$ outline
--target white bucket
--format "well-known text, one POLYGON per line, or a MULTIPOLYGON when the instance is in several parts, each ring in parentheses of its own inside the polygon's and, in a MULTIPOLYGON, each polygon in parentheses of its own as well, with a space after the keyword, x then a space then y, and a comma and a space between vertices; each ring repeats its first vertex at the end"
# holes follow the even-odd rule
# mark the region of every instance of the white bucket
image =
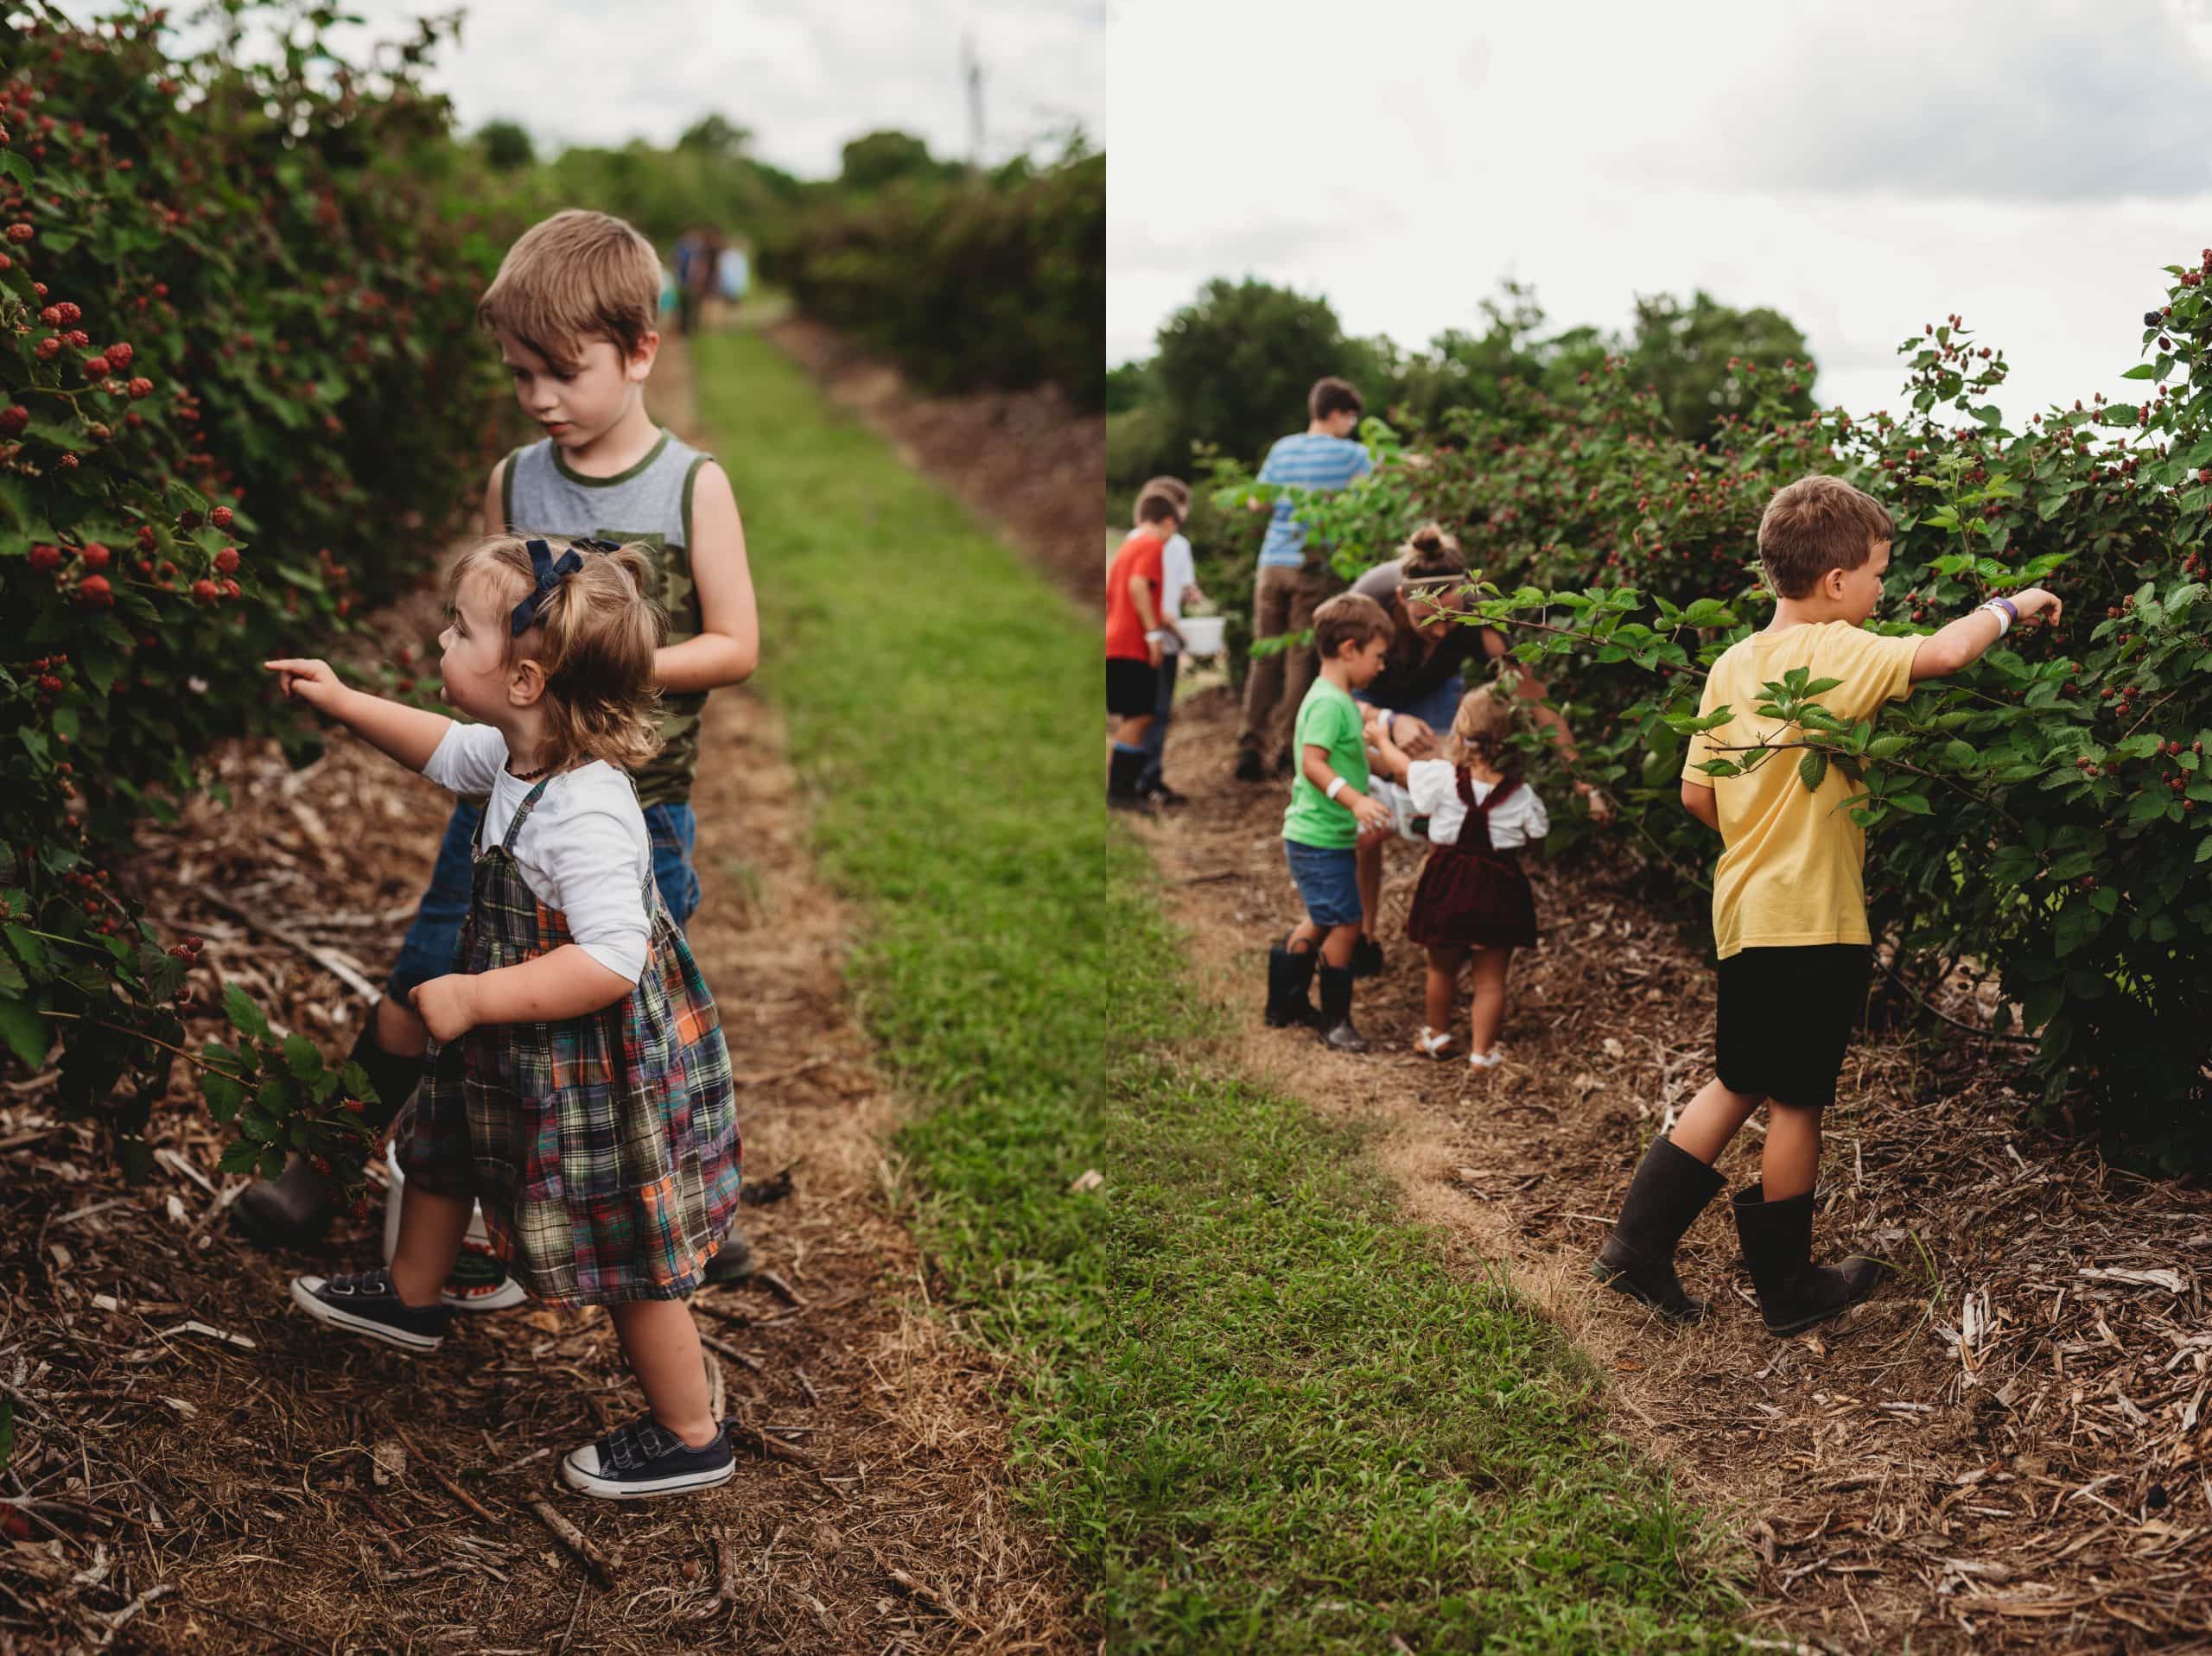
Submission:
POLYGON ((1183 636, 1185 650, 1193 657, 1209 657, 1218 654, 1224 644, 1225 617, 1217 616, 1189 616, 1180 619, 1177 624, 1183 636))
MULTIPOLYGON (((527 1298, 525 1291, 507 1272, 492 1249, 480 1205, 474 1205, 461 1253, 441 1296, 447 1306, 473 1310, 501 1310, 520 1304, 527 1298)), ((383 1250, 387 1266, 396 1254, 400 1232, 404 1176, 397 1156, 397 1133, 386 1145, 385 1159, 389 1177, 385 1213, 383 1250)))

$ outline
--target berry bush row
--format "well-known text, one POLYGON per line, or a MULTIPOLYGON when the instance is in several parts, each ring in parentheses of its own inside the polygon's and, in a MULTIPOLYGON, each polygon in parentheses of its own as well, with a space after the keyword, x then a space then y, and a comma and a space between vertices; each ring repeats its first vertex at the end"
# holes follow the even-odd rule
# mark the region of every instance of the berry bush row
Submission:
POLYGON ((1105 297, 1105 156, 1080 155, 1009 183, 986 177, 903 181, 869 198, 831 197, 808 209, 772 251, 768 272, 787 286, 803 309, 889 353, 920 382, 942 391, 1024 388, 1052 381, 1083 408, 1100 407, 1105 389, 1101 328, 1105 297))
MULTIPOLYGON (((1833 762, 1854 780, 1853 815, 1870 826, 1870 915, 1902 985, 1916 994, 1961 968, 2000 985, 1996 1033, 2033 1036, 2053 1116, 2093 1104, 2110 1144, 2167 1166, 2205 1158, 2212 1134, 2205 1009, 2212 999, 2212 605, 2206 593, 2212 501, 2212 251, 2169 269, 2166 301, 2143 316, 2139 401, 2052 406, 2012 430, 1990 397, 2005 378, 2005 358, 1953 316, 1905 340, 1899 412, 1789 414, 1811 365, 1734 363, 1747 407, 1701 444, 1674 437, 1658 402, 1609 360, 1564 396, 1512 387, 1498 413, 1459 412, 1410 447, 1370 421, 1382 462, 1373 486, 1306 502, 1300 511, 1348 574, 1388 556, 1413 525, 1433 516, 1460 527, 1487 592, 1478 606, 1574 705, 1582 772, 1623 803, 1625 834, 1686 899, 1701 900, 1714 846, 1678 806, 1676 779, 1707 665, 1767 614, 1756 557, 1758 515, 1777 486, 1812 471, 1841 475, 1887 503, 1898 529, 1878 631, 1933 627, 1991 594, 2048 583, 2067 601, 2063 626, 2014 632, 1966 676, 1928 685, 1876 722, 1843 729, 1814 714, 1791 755, 1811 786, 1833 762)), ((1264 493, 1234 464, 1220 466, 1217 511, 1264 493)), ((1776 686, 1776 706, 1796 708, 1802 696, 1776 686)))
POLYGON ((164 13, 134 6, 87 26, 35 3, 11 7, 0 50, 0 1040, 31 1071, 58 1059, 63 1103, 111 1121, 127 1170, 148 1164, 143 1131, 180 1059, 196 1070, 213 1112, 238 1132, 225 1166, 274 1171, 288 1146, 325 1155, 359 1141, 352 1109, 365 1078, 327 1068, 304 1037, 279 1038, 241 994, 221 999, 240 1039, 186 1052, 184 1013, 216 1009, 215 993, 190 975, 198 944, 162 933, 107 869, 135 820, 200 785, 197 759, 217 739, 256 733, 308 740, 264 682, 259 661, 350 627, 359 608, 421 578, 492 456, 500 391, 471 320, 483 276, 410 180, 410 155, 446 141, 446 111, 414 79, 435 39, 427 29, 373 72, 333 57, 312 21, 292 17, 257 38, 249 5, 219 7, 223 44, 185 60, 167 49, 164 13))

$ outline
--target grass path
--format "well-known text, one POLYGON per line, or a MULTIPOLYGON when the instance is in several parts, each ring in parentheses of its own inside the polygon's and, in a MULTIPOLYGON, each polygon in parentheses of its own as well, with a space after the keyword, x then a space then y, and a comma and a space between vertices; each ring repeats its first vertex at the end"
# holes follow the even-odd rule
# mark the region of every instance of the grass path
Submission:
POLYGON ((923 1192, 920 1233, 969 1333, 1013 1357, 1011 1455, 1033 1513, 1065 1549, 1109 1649, 1128 1650, 1459 1650, 1732 1649, 1727 1621, 1737 1602, 1693 1513, 1601 1424, 1592 1371, 1551 1324, 1393 1210, 1391 1189, 1356 1136, 1228 1073, 1190 991, 1142 852, 1107 820, 1098 789, 1096 631, 955 504, 912 474, 756 337, 724 334, 697 346, 700 408, 736 484, 753 549, 768 653, 760 687, 785 712, 825 871, 867 917, 855 984, 885 1062, 923 1108, 900 1140, 923 1192))

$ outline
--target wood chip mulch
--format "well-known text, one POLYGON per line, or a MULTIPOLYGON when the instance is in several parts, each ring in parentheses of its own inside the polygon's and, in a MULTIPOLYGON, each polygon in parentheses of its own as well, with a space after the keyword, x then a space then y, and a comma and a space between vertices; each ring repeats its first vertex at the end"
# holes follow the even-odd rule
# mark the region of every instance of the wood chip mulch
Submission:
MULTIPOLYGON (((1956 1025, 1878 995, 1875 1032, 1857 1041, 1828 1123, 1818 1239, 1832 1255, 1857 1246, 1891 1263, 1895 1279, 1841 1321, 1789 1341, 1763 1333, 1718 1199, 1685 1244, 1684 1280, 1717 1296, 1717 1315, 1694 1333, 1670 1333, 1586 1275, 1643 1145, 1711 1075, 1712 971, 1701 955, 1598 858, 1535 865, 1544 941, 1513 964, 1503 1067, 1484 1075, 1413 1055, 1421 1011, 1420 955, 1401 930, 1421 852, 1395 846, 1388 866, 1385 977, 1361 983, 1356 1015, 1376 1050, 1361 1058, 1327 1053, 1308 1034, 1261 1027, 1265 947, 1297 917, 1280 849, 1281 788, 1234 783, 1234 704, 1218 686, 1178 710, 1167 774, 1195 803, 1141 827, 1211 990, 1236 1015, 1231 1057, 1331 1112, 1379 1126, 1381 1153, 1416 1215, 1441 1228, 1476 1269, 1496 1259, 1593 1355, 1621 1431, 1664 1459, 1739 1535, 1762 1635, 1819 1650, 2103 1652, 2212 1648, 2212 1199, 2202 1185, 2143 1178, 2104 1164, 2093 1148, 2031 1126, 2019 1048, 1957 1027, 1986 1025, 1993 992, 1961 979, 1936 1003, 1956 1025)), ((1755 1126, 1723 1159, 1732 1188, 1757 1178, 1755 1126)))

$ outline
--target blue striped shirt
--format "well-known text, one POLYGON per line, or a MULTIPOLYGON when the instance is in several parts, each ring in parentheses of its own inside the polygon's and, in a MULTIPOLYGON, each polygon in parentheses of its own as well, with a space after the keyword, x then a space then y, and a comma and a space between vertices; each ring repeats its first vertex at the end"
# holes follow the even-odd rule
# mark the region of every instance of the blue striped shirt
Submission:
MULTIPOLYGON (((1341 489, 1372 471, 1372 460, 1363 445, 1350 440, 1308 431, 1285 436, 1273 444, 1259 472, 1257 482, 1302 489, 1341 489)), ((1304 560, 1305 526, 1294 521, 1293 513, 1298 503, 1294 496, 1277 498, 1258 561, 1262 567, 1300 567, 1304 560)))

